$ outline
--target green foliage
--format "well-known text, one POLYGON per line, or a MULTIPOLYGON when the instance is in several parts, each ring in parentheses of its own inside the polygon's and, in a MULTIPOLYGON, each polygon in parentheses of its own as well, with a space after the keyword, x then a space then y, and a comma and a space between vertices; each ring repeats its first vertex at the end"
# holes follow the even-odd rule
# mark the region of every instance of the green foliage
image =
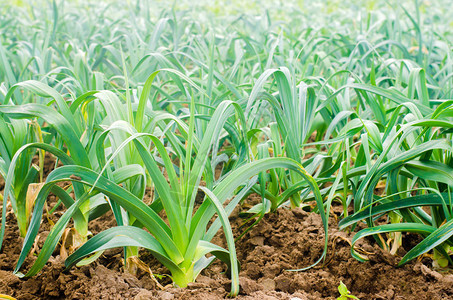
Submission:
POLYGON ((355 296, 350 294, 350 291, 349 291, 344 283, 340 281, 340 285, 338 286, 338 290, 340 294, 340 297, 337 298, 337 300, 357 299, 360 299, 355 296))
MULTIPOLYGON (((362 222, 366 227, 355 234, 350 252, 359 260, 367 260, 353 249, 356 241, 372 235, 380 246, 397 256, 404 232, 418 233, 423 240, 401 258, 400 265, 431 251, 435 266, 451 267, 453 216, 452 196, 453 80, 452 41, 451 10, 440 0, 422 2, 405 1, 395 6, 380 0, 318 3, 307 1, 229 1, 177 1, 170 10, 166 1, 11 1, 4 5, 0 20, 0 175, 5 182, 2 204, 1 250, 8 209, 15 214, 24 243, 15 272, 20 276, 32 276, 42 270, 70 223, 78 239, 66 261, 66 267, 92 262, 106 249, 123 246, 125 264, 135 261, 139 248, 146 248, 169 269, 176 284, 184 287, 217 257, 228 265, 232 281, 231 297, 239 293, 238 264, 233 240, 244 236, 251 227, 235 237, 227 218, 249 193, 258 193, 263 200, 246 212, 253 225, 280 207, 300 207, 321 214, 325 236, 324 251, 315 264, 326 258, 328 219, 332 205, 339 203, 343 209, 339 228, 353 230, 362 222), (33 266, 23 274, 21 268, 37 236, 48 194, 53 193, 66 208, 47 238, 33 266), (87 224, 111 210, 118 225, 91 237, 87 224), (222 227, 229 246, 226 250, 210 242, 222 227), (56 164, 44 173, 44 153, 56 158, 56 164)), ((354 298, 341 282, 339 299, 354 298)))

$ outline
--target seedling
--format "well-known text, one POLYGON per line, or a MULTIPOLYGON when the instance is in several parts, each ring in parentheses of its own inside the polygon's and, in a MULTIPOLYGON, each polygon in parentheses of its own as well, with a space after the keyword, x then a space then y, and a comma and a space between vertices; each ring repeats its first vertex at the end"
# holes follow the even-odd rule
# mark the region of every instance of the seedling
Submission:
POLYGON ((340 294, 340 297, 337 298, 337 300, 357 299, 358 300, 360 299, 353 295, 352 295, 346 286, 342 281, 340 281, 340 285, 338 286, 338 290, 340 294))

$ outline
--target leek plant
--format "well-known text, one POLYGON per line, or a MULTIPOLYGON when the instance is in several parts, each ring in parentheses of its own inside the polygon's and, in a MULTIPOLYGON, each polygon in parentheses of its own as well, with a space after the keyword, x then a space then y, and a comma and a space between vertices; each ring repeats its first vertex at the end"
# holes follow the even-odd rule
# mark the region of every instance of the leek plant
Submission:
MULTIPOLYGON (((258 79, 250 94, 247 104, 247 111, 251 116, 249 121, 254 122, 259 118, 260 99, 267 101, 271 105, 279 132, 277 134, 275 125, 271 127, 271 131, 274 153, 276 155, 284 155, 302 164, 303 152, 303 147, 314 130, 321 137, 325 126, 323 120, 319 114, 316 120, 316 115, 319 101, 315 94, 314 88, 303 82, 303 81, 296 85, 295 79, 288 68, 282 67, 279 69, 274 69, 266 70, 258 79), (260 93, 266 81, 273 74, 279 91, 275 93, 260 93), (284 145, 284 152, 282 148, 282 142, 284 145)), ((280 170, 278 179, 274 174, 273 181, 279 180, 282 190, 288 189, 293 185, 301 181, 300 175, 291 171, 287 180, 280 170)), ((291 203, 291 207, 298 207, 301 203, 300 194, 294 194, 290 197, 291 203)), ((271 210, 275 210, 282 202, 274 199, 271 210)), ((260 156, 266 155, 262 151, 260 156)))
MULTIPOLYGON (((31 150, 24 153, 14 166, 15 176, 11 179, 12 187, 9 192, 4 194, 4 197, 10 199, 13 211, 16 217, 20 234, 23 238, 27 231, 32 209, 34 202, 33 196, 29 192, 29 185, 34 182, 39 176, 41 181, 43 176, 43 168, 44 158, 40 152, 40 157, 38 165, 32 164, 32 160, 36 152, 31 150)), ((41 132, 38 124, 22 120, 8 119, 4 117, 0 119, 0 175, 3 179, 7 178, 8 171, 14 156, 21 148, 23 144, 31 143, 42 138, 41 132)), ((2 218, 2 227, 0 235, 0 248, 2 243, 5 226, 7 209, 7 201, 3 201, 2 218)))
MULTIPOLYGON (((318 143, 331 145, 330 153, 343 153, 338 159, 346 157, 349 163, 344 170, 340 184, 331 186, 331 193, 344 189, 344 198, 345 218, 340 221, 340 228, 355 227, 358 222, 365 221, 369 228, 358 231, 353 240, 353 244, 359 239, 369 235, 375 236, 377 243, 394 254, 401 245, 401 232, 417 232, 425 239, 406 254, 399 264, 403 264, 420 255, 434 249, 434 260, 438 265, 451 263, 450 254, 451 236, 447 234, 451 212, 450 195, 450 181, 445 175, 451 167, 451 121, 451 100, 443 101, 437 108, 433 109, 429 100, 428 90, 423 70, 412 68, 409 73, 406 95, 394 89, 387 91, 373 85, 357 84, 352 86, 367 93, 358 92, 368 102, 373 98, 378 104, 382 97, 389 99, 387 114, 383 106, 373 108, 375 115, 382 115, 382 122, 371 122, 352 112, 343 114, 342 118, 351 116, 355 118, 347 123, 338 133, 337 137, 318 143), (376 225, 377 218, 387 215, 389 224, 376 225), (375 191, 378 184, 384 188, 385 195, 376 195, 375 191), (352 202, 355 214, 347 216, 347 208, 352 202), (423 210, 423 206, 429 206, 429 213, 423 210), (353 141, 356 136, 360 137, 357 142, 353 141)), ((340 124, 338 117, 329 127, 328 132, 340 124)), ((354 257, 364 260, 352 247, 351 250, 354 257)))
MULTIPOLYGON (((399 264, 403 264, 414 258, 435 248, 438 254, 435 258, 436 263, 444 265, 453 263, 450 258, 451 234, 447 233, 451 230, 451 182, 450 178, 451 162, 451 138, 448 133, 453 125, 447 120, 450 114, 451 100, 442 104, 429 116, 403 124, 399 130, 390 134, 382 152, 378 157, 376 162, 368 171, 361 181, 357 190, 356 199, 364 199, 356 204, 358 208, 356 213, 340 221, 340 228, 355 224, 364 219, 370 227, 357 232, 352 243, 367 235, 378 235, 377 242, 390 251, 390 246, 383 234, 399 232, 416 232, 425 238, 404 256, 399 264), (377 183, 386 177, 387 196, 383 197, 372 195, 377 183), (389 224, 374 226, 375 218, 383 214, 388 214, 392 222, 389 224), (429 207, 429 213, 422 209, 423 205, 429 207)), ((353 254, 358 259, 363 260, 352 248, 353 254)))
MULTIPOLYGON (((64 163, 74 163, 89 167, 90 163, 87 152, 84 147, 80 139, 82 135, 81 125, 79 121, 73 114, 61 95, 53 89, 43 83, 36 81, 27 81, 17 84, 10 89, 5 99, 8 101, 12 97, 15 90, 20 87, 31 91, 43 97, 52 98, 56 102, 58 110, 49 109, 46 105, 35 103, 31 103, 19 105, 4 105, 0 106, 0 112, 10 119, 15 119, 26 122, 27 119, 36 118, 42 119, 50 125, 58 134, 55 140, 55 145, 44 143, 42 139, 35 142, 26 143, 19 148, 11 159, 6 175, 5 186, 5 196, 10 196, 13 187, 12 184, 16 177, 15 171, 19 163, 33 150, 38 149, 47 151, 55 155, 64 163), (71 157, 59 149, 64 143, 71 157)), ((88 234, 88 216, 86 215, 89 210, 89 205, 85 205, 81 210, 82 213, 74 220, 74 226, 77 232, 77 238, 79 243, 83 243, 88 234)), ((76 184, 73 189, 77 198, 83 193, 83 186, 76 184)), ((8 198, 5 197, 3 203, 5 207, 8 198)), ((70 205, 71 201, 64 201, 65 204, 70 205)), ((26 184, 30 184, 33 180, 29 180, 26 184)), ((25 169, 30 168, 30 166, 24 166, 25 169)), ((1 222, 6 222, 4 217, 1 222)), ((69 197, 63 196, 64 200, 69 197)))
MULTIPOLYGON (((47 140, 55 144, 43 143, 42 137, 39 143, 25 143, 21 140, 18 144, 23 145, 14 154, 9 163, 8 168, 3 174, 6 178, 5 189, 5 195, 11 195, 10 191, 16 188, 12 184, 16 176, 24 174, 14 172, 30 152, 35 149, 45 150, 55 155, 64 164, 76 165, 88 168, 99 172, 103 166, 101 162, 105 161, 105 155, 97 157, 97 151, 112 152, 126 139, 126 134, 121 131, 104 130, 100 132, 99 128, 108 128, 123 121, 127 125, 134 124, 141 129, 146 126, 142 124, 145 114, 145 105, 150 87, 157 72, 146 82, 137 111, 134 116, 130 99, 124 104, 115 94, 109 91, 91 91, 83 94, 74 100, 70 107, 63 99, 63 96, 54 89, 38 81, 28 81, 16 84, 8 93, 5 98, 8 102, 14 94, 15 89, 22 88, 28 89, 42 97, 54 99, 57 104, 57 110, 49 109, 44 104, 32 103, 20 105, 6 105, 0 106, 0 111, 19 125, 25 123, 27 119, 36 117, 49 124, 52 129, 56 131, 56 135, 47 140), (61 150, 66 145, 70 157, 61 150)), ((101 194, 90 197, 90 201, 84 203, 74 216, 74 228, 71 233, 73 241, 71 247, 76 249, 87 240, 89 234, 88 227, 89 220, 100 216, 109 209, 109 205, 101 194)), ((113 170, 129 169, 131 165, 138 167, 138 175, 127 179, 122 185, 142 200, 146 187, 146 175, 143 167, 143 163, 132 147, 125 147, 115 157, 113 170)), ((69 194, 73 190, 76 200, 85 193, 85 188, 76 181, 67 191, 58 190, 58 196, 68 208, 74 201, 70 199, 69 194)), ((128 224, 128 216, 124 215, 119 206, 111 205, 112 210, 119 225, 128 224)), ((138 256, 138 249, 128 248, 128 256, 138 256)), ((24 187, 25 191, 34 178, 30 175, 24 187)), ((27 229, 25 222, 21 229, 24 236, 27 229)), ((16 210, 16 199, 11 197, 14 210, 16 210)), ((32 168, 30 174, 37 175, 37 168, 32 168)), ((22 137, 19 134, 21 127, 17 125, 18 139, 22 137)), ((31 206, 26 215, 29 220, 31 206)), ((2 204, 6 207, 7 196, 2 204)), ((30 167, 20 165, 24 170, 30 167)), ((4 229, 6 219, 2 219, 4 229)), ((2 212, 6 215, 6 208, 2 212)), ((5 138, 10 137, 5 134, 5 138)))
MULTIPOLYGON (((179 176, 162 142, 151 134, 140 133, 132 134, 122 145, 133 142, 153 182, 159 198, 149 207, 133 194, 116 184, 132 176, 137 176, 137 172, 130 168, 118 170, 117 174, 112 174, 113 181, 96 172, 80 166, 64 166, 57 169, 50 174, 37 199, 34 219, 39 220, 43 203, 48 193, 57 182, 65 180, 72 180, 90 187, 90 189, 68 209, 55 226, 46 241, 35 263, 25 276, 32 276, 41 269, 53 251, 68 221, 91 194, 100 192, 107 196, 110 202, 119 205, 138 221, 134 226, 122 226, 109 229, 93 237, 67 259, 66 266, 70 267, 89 254, 114 247, 135 246, 146 248, 169 269, 176 285, 183 287, 195 280, 200 271, 210 264, 213 258, 206 258, 206 254, 211 253, 229 264, 232 280, 231 296, 237 295, 239 286, 238 277, 238 263, 236 257, 233 235, 227 218, 242 197, 238 196, 225 207, 221 204, 232 197, 237 189, 258 173, 272 168, 288 168, 298 173, 307 183, 313 191, 325 225, 327 226, 326 217, 322 208, 323 204, 315 181, 298 163, 288 158, 269 158, 248 163, 234 170, 214 186, 209 184, 213 168, 207 167, 208 155, 220 131, 234 108, 240 116, 243 115, 239 106, 232 101, 224 101, 217 108, 195 153, 195 137, 191 130, 194 126, 194 113, 190 117, 187 147, 179 169, 179 176), (209 242, 223 225, 229 250, 225 250, 209 242), (163 176, 155 157, 144 144, 145 139, 150 139, 164 165, 168 180, 163 176), (199 189, 205 194, 205 199, 199 208, 195 210, 195 198, 199 189), (165 211, 169 225, 157 214, 161 208, 165 211), (208 223, 216 212, 219 218, 207 229, 208 223), (207 179, 208 186, 204 187, 199 184, 202 178, 207 179)), ((31 247, 39 225, 32 220, 33 225, 28 232, 16 270, 18 271, 31 247)), ((243 116, 240 123, 245 124, 243 116)))

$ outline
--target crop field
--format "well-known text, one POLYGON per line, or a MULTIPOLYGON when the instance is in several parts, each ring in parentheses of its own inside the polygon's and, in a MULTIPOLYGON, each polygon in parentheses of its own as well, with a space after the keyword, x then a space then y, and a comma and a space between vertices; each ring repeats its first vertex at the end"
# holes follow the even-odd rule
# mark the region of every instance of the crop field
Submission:
POLYGON ((267 1, 49 0, 0 0, 0 299, 222 299, 230 297, 244 299, 453 299, 453 13, 450 0, 388 1, 383 0, 267 1))

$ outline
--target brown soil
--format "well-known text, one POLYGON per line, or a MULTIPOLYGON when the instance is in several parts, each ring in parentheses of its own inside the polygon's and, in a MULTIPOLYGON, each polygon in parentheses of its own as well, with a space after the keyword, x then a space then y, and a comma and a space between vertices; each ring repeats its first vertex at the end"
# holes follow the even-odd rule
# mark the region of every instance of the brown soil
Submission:
MULTIPOLYGON (((453 275, 442 274, 430 268, 431 260, 427 257, 399 268, 395 266, 401 256, 395 257, 379 249, 371 239, 359 242, 358 246, 370 253, 369 262, 361 263, 351 257, 349 243, 353 235, 338 231, 336 217, 333 213, 329 219, 329 247, 328 256, 324 265, 319 265, 304 272, 290 272, 285 270, 310 266, 321 255, 323 247, 323 233, 321 219, 317 214, 308 213, 300 209, 279 209, 277 213, 268 215, 251 231, 236 243, 238 256, 241 263, 240 281, 241 291, 238 299, 336 299, 339 295, 337 288, 342 280, 352 293, 361 299, 453 299, 453 275)), ((184 289, 172 287, 168 276, 158 280, 165 288, 161 291, 147 273, 140 272, 135 276, 122 272, 122 249, 114 249, 107 251, 95 262, 88 266, 73 269, 65 273, 58 247, 44 269, 35 277, 28 279, 20 279, 11 273, 19 256, 23 238, 19 238, 16 222, 12 213, 8 213, 5 240, 0 253, 0 293, 20 299, 223 299, 227 296, 230 285, 229 279, 224 275, 225 265, 217 261, 202 273, 195 282, 184 289)), ((58 210, 48 218, 44 215, 37 245, 39 250, 52 225, 64 211, 58 210)), ((95 234, 109 227, 116 226, 113 217, 110 213, 90 223, 90 230, 95 234)), ((169 273, 147 251, 140 251, 140 259, 148 264, 155 274, 163 275, 169 273)), ((399 255, 402 255, 420 240, 416 235, 407 235, 404 239, 399 255)), ((238 236, 244 229, 237 208, 231 216, 233 231, 238 236)), ((29 255, 23 268, 28 270, 37 255, 29 255)), ((223 234, 219 233, 214 239, 215 243, 225 246, 223 234)), ((54 203, 56 199, 48 199, 54 203)))
MULTIPOLYGON (((241 293, 238 299, 335 299, 339 296, 337 287, 342 280, 353 294, 362 299, 453 299, 453 275, 444 275, 432 270, 421 262, 412 263, 400 268, 394 267, 398 259, 383 252, 370 241, 365 240, 359 247, 374 253, 366 264, 351 258, 349 245, 350 235, 336 230, 334 217, 331 218, 329 252, 326 264, 303 272, 289 272, 284 270, 305 267, 314 262, 322 252, 323 236, 321 221, 318 215, 308 213, 300 209, 292 210, 280 209, 277 213, 267 216, 253 230, 237 243, 238 257, 242 264, 240 276, 241 293)), ((8 225, 3 249, 0 255, 0 292, 21 299, 223 299, 227 294, 230 282, 224 274, 225 266, 218 261, 200 275, 196 283, 190 284, 187 289, 174 288, 168 285, 165 290, 159 290, 149 275, 139 273, 138 277, 121 272, 121 248, 108 251, 95 263, 63 273, 63 262, 56 251, 50 261, 39 275, 30 279, 21 280, 11 273, 20 252, 21 240, 18 236, 13 214, 8 214, 7 221, 8 225)), ((90 229, 95 233, 107 227, 114 226, 111 215, 107 215, 93 222, 90 229)), ((155 274, 163 274, 167 271, 155 261, 143 250, 140 258, 149 264, 155 274)), ((42 246, 43 238, 48 235, 49 221, 43 220, 38 246, 42 246)), ((239 226, 242 222, 236 211, 233 215, 232 222, 235 232, 239 234, 239 226)), ((214 239, 217 243, 224 244, 221 233, 214 239)), ((35 258, 29 257, 25 265, 27 269, 35 258)), ((160 282, 165 285, 170 282, 167 278, 160 282)), ((427 258, 423 263, 430 263, 427 258)))

